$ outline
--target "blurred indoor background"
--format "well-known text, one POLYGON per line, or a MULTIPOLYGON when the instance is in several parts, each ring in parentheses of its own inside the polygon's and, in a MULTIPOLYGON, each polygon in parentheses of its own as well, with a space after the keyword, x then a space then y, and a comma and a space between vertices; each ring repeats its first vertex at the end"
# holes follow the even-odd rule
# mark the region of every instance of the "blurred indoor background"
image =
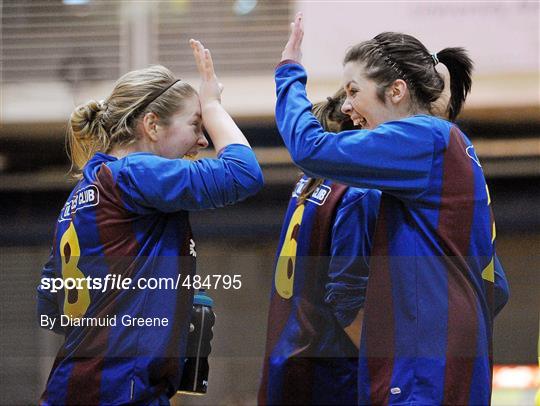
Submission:
POLYGON ((292 185, 299 175, 282 144, 273 120, 274 97, 273 70, 288 36, 289 24, 296 10, 304 11, 306 30, 303 62, 309 73, 309 95, 314 102, 324 99, 339 88, 342 57, 347 47, 384 31, 402 31, 415 35, 434 52, 451 45, 467 47, 476 64, 471 95, 459 124, 474 142, 490 188, 497 225, 497 248, 511 287, 511 300, 496 321, 494 351, 496 366, 494 404, 531 404, 538 383, 537 356, 540 298, 540 143, 539 2, 387 2, 255 0, 193 1, 5 0, 1 1, 0 74, 0 404, 35 404, 42 390, 60 338, 37 327, 35 312, 35 288, 48 253, 57 215, 74 183, 68 174, 69 165, 64 146, 65 125, 73 108, 89 99, 103 99, 110 93, 114 80, 127 71, 157 63, 165 64, 183 79, 197 85, 196 71, 187 40, 196 37, 212 50, 217 72, 225 87, 223 101, 253 145, 262 164, 266 181, 265 190, 242 204, 226 209, 193 213, 192 222, 198 246, 200 274, 242 273, 244 284, 240 291, 213 290, 217 318, 214 334, 209 390, 205 397, 182 400, 183 404, 254 404, 264 348, 267 306, 273 275, 272 263, 280 227, 292 185))

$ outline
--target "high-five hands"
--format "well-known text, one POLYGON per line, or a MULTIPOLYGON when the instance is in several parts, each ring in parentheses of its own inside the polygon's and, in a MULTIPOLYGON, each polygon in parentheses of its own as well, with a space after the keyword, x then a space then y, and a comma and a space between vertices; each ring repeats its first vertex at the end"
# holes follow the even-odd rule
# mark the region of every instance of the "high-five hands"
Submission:
POLYGON ((189 43, 192 49, 201 80, 199 95, 203 124, 214 145, 215 151, 220 151, 228 145, 233 144, 240 144, 249 146, 249 143, 234 121, 221 104, 221 94, 223 87, 216 76, 210 51, 204 47, 200 41, 190 39, 189 43))
POLYGON ((282 53, 281 61, 288 60, 292 60, 301 63, 302 56, 302 52, 301 47, 304 33, 303 24, 303 16, 301 12, 298 12, 295 17, 295 21, 291 23, 291 31, 290 36, 286 45, 282 53))
POLYGON ((221 94, 224 86, 219 82, 214 70, 214 67, 210 51, 203 46, 201 42, 193 39, 190 39, 189 43, 192 49, 198 71, 200 75, 201 81, 199 95, 202 109, 215 102, 221 103, 221 94))

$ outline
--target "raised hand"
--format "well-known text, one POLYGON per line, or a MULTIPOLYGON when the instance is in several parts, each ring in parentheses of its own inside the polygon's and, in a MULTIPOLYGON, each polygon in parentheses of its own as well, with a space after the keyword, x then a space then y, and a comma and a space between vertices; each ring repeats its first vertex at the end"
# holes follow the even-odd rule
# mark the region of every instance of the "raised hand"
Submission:
POLYGON ((214 70, 212 58, 209 50, 204 48, 200 41, 192 39, 189 42, 192 49, 193 53, 201 79, 199 95, 200 100, 203 124, 213 142, 216 151, 220 151, 228 145, 233 144, 241 144, 249 146, 248 142, 241 131, 221 104, 221 94, 223 87, 219 82, 214 70))
POLYGON ((303 24, 303 16, 301 12, 298 12, 295 17, 295 21, 291 23, 291 33, 287 43, 283 51, 281 60, 292 60, 301 63, 302 56, 302 52, 301 47, 304 33, 303 24))
POLYGON ((210 51, 203 46, 201 42, 190 38, 189 42, 192 49, 196 64, 200 75, 201 81, 199 95, 202 109, 215 102, 221 103, 221 93, 224 87, 219 82, 214 70, 214 67, 210 51))

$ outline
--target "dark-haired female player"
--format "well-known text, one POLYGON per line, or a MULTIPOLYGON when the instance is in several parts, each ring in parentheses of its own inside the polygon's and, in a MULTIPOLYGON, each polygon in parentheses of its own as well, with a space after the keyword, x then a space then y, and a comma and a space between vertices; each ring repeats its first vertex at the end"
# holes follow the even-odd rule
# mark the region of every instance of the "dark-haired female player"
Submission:
POLYGON ((309 175, 328 178, 354 186, 382 190, 382 196, 371 259, 358 371, 360 403, 413 405, 456 404, 489 404, 491 394, 493 316, 506 303, 508 292, 506 281, 495 255, 495 228, 490 199, 482 169, 472 144, 453 121, 459 113, 471 86, 471 61, 462 48, 447 48, 432 56, 414 36, 388 32, 350 48, 344 59, 343 85, 348 95, 342 110, 365 129, 343 132, 337 135, 326 133, 311 113, 305 90, 307 75, 301 64, 302 16, 298 14, 292 26, 292 32, 275 75, 277 90, 276 121, 282 137, 295 163, 309 175), (430 115, 431 105, 441 94, 445 83, 434 68, 440 61, 449 69, 451 94, 448 111, 449 121, 430 115))

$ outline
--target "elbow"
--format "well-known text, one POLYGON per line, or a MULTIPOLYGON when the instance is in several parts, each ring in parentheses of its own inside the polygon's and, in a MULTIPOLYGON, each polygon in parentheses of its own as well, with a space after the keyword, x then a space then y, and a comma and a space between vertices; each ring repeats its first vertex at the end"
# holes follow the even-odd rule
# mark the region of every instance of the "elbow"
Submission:
POLYGON ((251 155, 250 159, 245 160, 247 164, 242 171, 243 173, 242 180, 241 184, 242 186, 239 191, 240 199, 244 199, 254 195, 262 189, 264 185, 264 180, 262 170, 258 161, 257 160, 255 155, 251 149, 251 155))
POLYGON ((295 165, 299 167, 303 167, 304 163, 305 165, 306 157, 302 155, 297 151, 290 151, 291 158, 294 164, 295 165))
POLYGON ((325 154, 322 150, 327 143, 327 134, 323 129, 320 124, 310 113, 310 109, 307 108, 301 112, 307 114, 287 121, 278 126, 279 131, 281 136, 294 164, 305 171, 312 172, 314 168, 316 170, 319 163, 318 161, 325 160, 325 154))
POLYGON ((263 188, 264 184, 264 178, 262 170, 260 166, 261 165, 257 165, 257 169, 254 177, 253 188, 253 194, 257 193, 263 188))
POLYGON ((256 194, 263 188, 264 184, 264 180, 262 171, 258 163, 257 163, 250 172, 250 176, 246 180, 243 185, 241 193, 241 200, 252 196, 256 194))
POLYGON ((327 305, 331 308, 334 315, 339 324, 344 328, 350 325, 358 313, 360 309, 364 307, 365 293, 365 289, 356 286, 356 288, 339 283, 328 283, 326 286, 326 290, 324 300, 327 305))
POLYGON ((261 191, 264 185, 264 180, 263 175, 261 170, 259 168, 259 173, 258 173, 256 178, 253 183, 252 186, 249 191, 250 195, 254 195, 261 191))
POLYGON ((305 172, 307 173, 316 174, 318 173, 322 165, 324 166, 326 160, 320 152, 320 148, 321 142, 317 141, 319 142, 314 143, 309 146, 305 144, 299 144, 289 149, 291 158, 294 164, 305 172))
POLYGON ((306 172, 312 172, 312 160, 309 155, 306 154, 301 151, 291 151, 291 158, 294 164, 301 169, 306 172))
POLYGON ((225 179, 227 184, 225 200, 224 205, 234 204, 258 193, 262 188, 264 184, 263 173, 254 153, 250 148, 243 148, 244 155, 234 159, 228 159, 226 164, 227 170, 225 179))
POLYGON ((334 316, 342 328, 346 328, 350 326, 354 321, 358 314, 363 308, 363 304, 361 305, 355 305, 357 306, 347 308, 335 307, 333 309, 334 316))

